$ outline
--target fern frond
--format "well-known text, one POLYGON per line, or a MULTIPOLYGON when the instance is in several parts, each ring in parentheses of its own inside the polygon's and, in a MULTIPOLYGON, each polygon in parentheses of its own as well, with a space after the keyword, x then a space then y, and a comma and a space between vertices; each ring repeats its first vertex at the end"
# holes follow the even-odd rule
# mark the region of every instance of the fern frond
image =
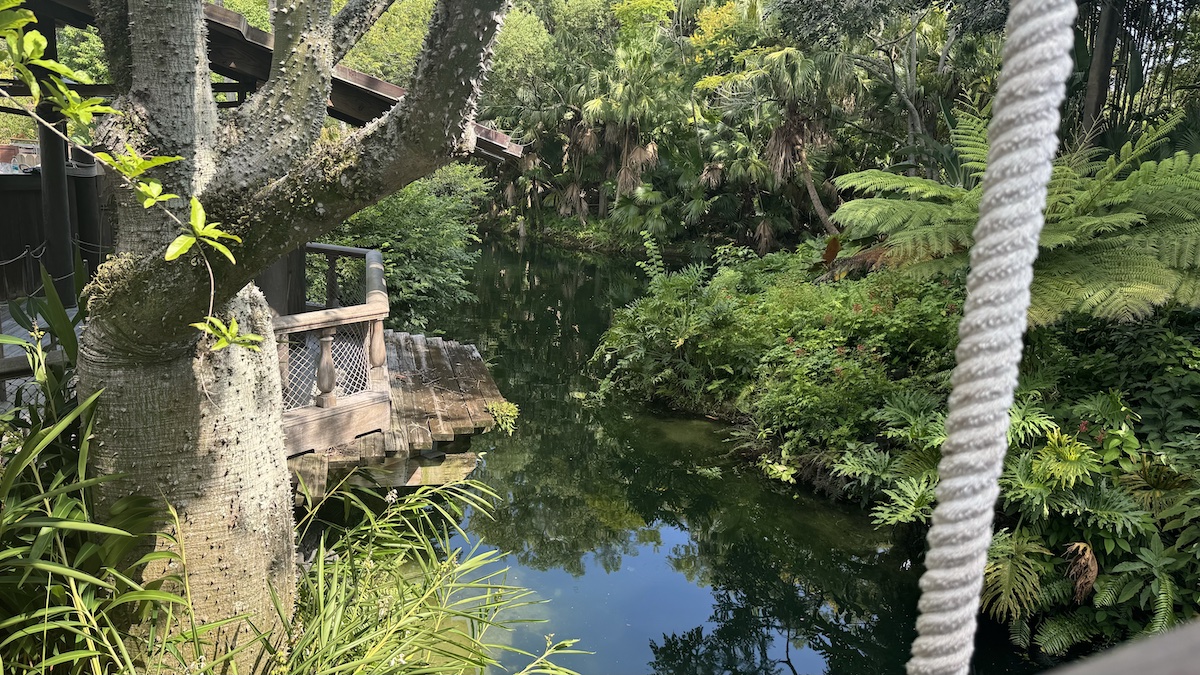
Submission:
POLYGON ((1165 632, 1178 623, 1174 607, 1175 603, 1176 591, 1171 577, 1165 574, 1157 575, 1156 582, 1159 589, 1154 598, 1154 612, 1151 620, 1143 632, 1149 634, 1155 634, 1165 632))
POLYGON ((1045 609, 1065 605, 1073 597, 1074 591, 1074 583, 1069 579, 1065 577, 1057 577, 1042 584, 1039 600, 1039 607, 1045 609))
POLYGON ((949 207, 943 204, 911 200, 878 198, 853 199, 845 204, 834 213, 832 219, 844 228, 847 237, 854 239, 863 239, 883 234, 892 234, 908 228, 923 228, 938 220, 949 207))
POLYGON ((1028 620, 1015 620, 1008 623, 1010 641, 1017 647, 1025 650, 1029 649, 1031 642, 1031 632, 1030 625, 1028 620))
POLYGON ((1083 616, 1081 612, 1077 611, 1068 614, 1063 614, 1050 617, 1039 626, 1034 639, 1035 644, 1045 653, 1052 656, 1061 656, 1075 646, 1097 637, 1101 632, 1099 626, 1091 619, 1083 616))
POLYGON ((962 199, 968 191, 964 188, 948 185, 924 178, 904 175, 876 169, 870 169, 840 176, 834 179, 834 185, 840 190, 853 190, 879 196, 893 194, 920 199, 942 200, 946 202, 952 202, 962 199))
POLYGON ((951 143, 956 153, 960 158, 964 167, 972 171, 972 176, 980 180, 986 170, 989 144, 987 137, 987 117, 985 113, 967 108, 955 112, 955 125, 951 132, 951 143))
POLYGON ((1095 593, 1093 597, 1093 605, 1099 608, 1110 607, 1116 605, 1123 590, 1133 577, 1132 573, 1126 572, 1118 575, 1106 575, 1097 580, 1095 587, 1095 593))

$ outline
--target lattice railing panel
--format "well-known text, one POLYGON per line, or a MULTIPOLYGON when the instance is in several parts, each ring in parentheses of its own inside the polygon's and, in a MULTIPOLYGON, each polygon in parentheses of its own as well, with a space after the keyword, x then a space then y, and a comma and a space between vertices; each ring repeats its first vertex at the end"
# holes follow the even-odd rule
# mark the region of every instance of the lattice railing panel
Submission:
POLYGON ((317 381, 318 366, 321 358, 321 339, 323 334, 332 333, 331 352, 335 377, 335 383, 332 392, 337 397, 347 396, 367 390, 369 386, 369 371, 370 367, 366 345, 370 322, 361 322, 341 325, 331 328, 286 334, 286 339, 280 341, 281 373, 284 377, 284 410, 313 405, 320 392, 317 381))

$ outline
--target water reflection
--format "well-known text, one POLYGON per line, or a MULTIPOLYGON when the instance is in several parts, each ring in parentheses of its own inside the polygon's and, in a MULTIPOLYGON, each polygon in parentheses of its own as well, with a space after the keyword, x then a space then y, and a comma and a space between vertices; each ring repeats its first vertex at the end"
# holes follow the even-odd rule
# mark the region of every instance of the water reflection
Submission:
MULTIPOLYGON (((582 371, 613 308, 631 301, 641 286, 633 265, 552 250, 516 251, 490 244, 476 268, 474 283, 481 302, 439 322, 449 337, 478 344, 506 396, 522 408, 518 433, 510 438, 495 433, 479 438, 473 450, 488 452, 478 476, 502 495, 493 518, 472 517, 468 530, 491 545, 515 552, 511 581, 534 589, 553 602, 538 609, 549 625, 525 625, 512 635, 515 646, 540 651, 545 630, 583 639, 580 647, 597 652, 565 664, 595 675, 667 675, 814 673, 902 673, 912 635, 918 571, 911 564, 920 542, 894 543, 855 509, 812 496, 786 492, 728 461, 716 426, 704 421, 671 419, 622 406, 587 407, 578 396, 594 385, 582 371)), ((1000 663, 979 672, 1015 672, 1010 652, 1001 646, 987 649, 1000 663)))

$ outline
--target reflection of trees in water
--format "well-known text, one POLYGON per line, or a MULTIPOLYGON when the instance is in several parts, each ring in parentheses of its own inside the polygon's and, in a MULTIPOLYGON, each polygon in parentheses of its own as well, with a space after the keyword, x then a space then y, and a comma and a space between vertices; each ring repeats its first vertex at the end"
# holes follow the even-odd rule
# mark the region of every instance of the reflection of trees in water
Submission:
POLYGON ((715 608, 703 626, 652 643, 654 673, 678 675, 791 673, 786 658, 809 646, 824 658, 826 673, 901 673, 911 639, 916 599, 916 570, 909 570, 909 547, 895 547, 858 512, 818 498, 781 491, 752 472, 697 470, 723 467, 724 448, 706 423, 665 420, 621 410, 617 405, 590 409, 571 396, 574 391, 589 391, 594 383, 582 372, 614 307, 629 302, 640 287, 633 267, 555 251, 531 250, 521 254, 494 247, 484 251, 474 278, 480 304, 444 322, 449 337, 479 343, 507 397, 522 407, 516 436, 491 434, 479 440, 493 446, 480 476, 502 496, 491 519, 473 518, 470 528, 492 545, 514 552, 519 563, 537 569, 560 569, 581 576, 589 555, 602 569, 613 571, 640 545, 660 542, 659 527, 666 526, 688 531, 690 542, 672 549, 668 561, 691 582, 711 587, 715 608))

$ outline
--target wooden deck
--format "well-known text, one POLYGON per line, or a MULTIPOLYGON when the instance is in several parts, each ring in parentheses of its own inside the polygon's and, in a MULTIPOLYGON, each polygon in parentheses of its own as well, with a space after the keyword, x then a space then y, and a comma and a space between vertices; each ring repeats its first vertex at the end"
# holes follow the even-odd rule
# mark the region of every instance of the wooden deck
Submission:
MULTIPOLYGON (((303 452, 289 457, 289 465, 313 496, 323 495, 329 482, 352 467, 364 467, 374 481, 391 486, 416 486, 443 483, 468 477, 479 459, 468 450, 470 437, 494 429, 495 422, 487 407, 491 404, 505 402, 476 347, 441 338, 385 330, 386 359, 385 382, 373 373, 371 391, 356 395, 366 400, 367 395, 376 396, 385 390, 391 402, 390 428, 366 434, 323 451, 303 452)), ((333 409, 309 408, 290 412, 314 416, 333 409)), ((335 420, 324 420, 325 426, 335 426, 335 420)))

